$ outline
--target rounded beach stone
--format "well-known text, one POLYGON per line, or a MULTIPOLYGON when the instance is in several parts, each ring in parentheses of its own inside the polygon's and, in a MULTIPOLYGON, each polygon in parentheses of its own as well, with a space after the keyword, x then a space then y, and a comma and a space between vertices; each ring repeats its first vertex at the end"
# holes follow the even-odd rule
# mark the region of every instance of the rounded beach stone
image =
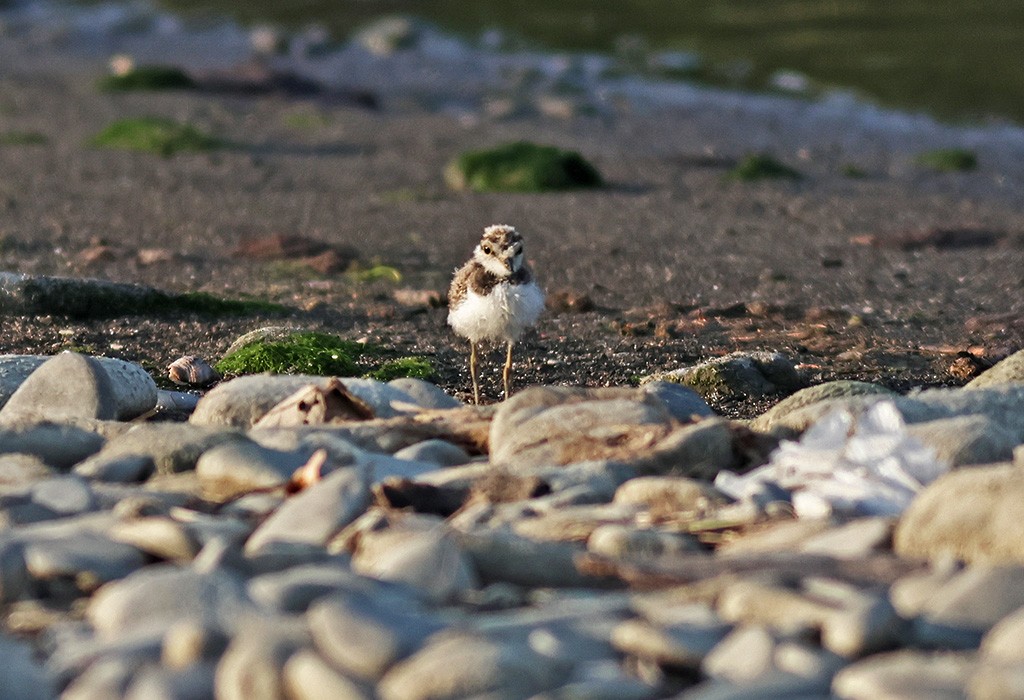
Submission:
POLYGON ((859 396, 877 395, 882 396, 895 396, 894 392, 880 385, 871 383, 851 380, 838 380, 801 389, 781 401, 751 422, 749 427, 758 432, 771 432, 777 428, 796 428, 788 418, 790 414, 798 410, 823 401, 859 396))
POLYGON ((929 421, 907 426, 907 432, 935 451, 936 457, 954 467, 1010 461, 1013 457, 1013 449, 1018 443, 1017 437, 995 421, 983 415, 967 415, 929 421))
POLYGON ((929 598, 913 621, 914 637, 920 645, 931 648, 960 649, 973 649, 979 645, 984 634, 1001 620, 1024 605, 1024 567, 993 567, 975 564, 956 574, 929 598))
POLYGON ((821 631, 821 642, 824 647, 837 654, 844 657, 854 658, 896 647, 904 637, 907 626, 905 622, 896 612, 892 604, 885 595, 877 594, 871 595, 865 594, 865 601, 837 611, 825 618, 821 631))
POLYGON ((800 551, 825 555, 841 559, 853 559, 865 556, 878 551, 887 550, 890 546, 896 522, 894 518, 880 516, 857 518, 844 524, 829 528, 804 540, 799 546, 800 551))
POLYGON ((230 641, 223 631, 199 620, 187 618, 170 624, 162 639, 161 662, 170 669, 184 670, 203 662, 215 662, 223 653, 230 641))
POLYGON ((917 651, 901 651, 873 655, 842 670, 835 677, 832 687, 833 693, 838 697, 850 700, 874 700, 882 698, 966 698, 966 684, 977 663, 975 655, 959 653, 929 653, 917 651))
POLYGON ((419 462, 425 462, 444 467, 456 466, 468 463, 471 459, 467 452, 461 447, 445 440, 437 439, 432 439, 419 442, 397 451, 393 456, 398 459, 419 462))
POLYGON ((97 508, 98 504, 97 499, 88 483, 79 477, 73 476, 62 476, 41 481, 34 484, 31 491, 33 502, 48 508, 63 515, 71 515, 91 511, 97 508))
POLYGON ((236 378, 218 385, 204 395, 189 418, 189 422, 195 425, 216 425, 247 429, 251 427, 273 407, 307 385, 326 386, 328 378, 304 375, 250 375, 236 378))
POLYGON ((688 552, 695 552, 704 550, 696 538, 684 534, 613 524, 605 524, 594 528, 587 540, 587 550, 595 554, 618 559, 647 559, 677 555, 688 552))
POLYGON ((706 399, 722 399, 737 396, 763 396, 778 393, 790 393, 804 386, 805 381, 792 359, 778 352, 737 352, 690 367, 686 367, 656 375, 654 379, 663 381, 680 383, 690 387, 706 399))
POLYGON ((239 632, 234 637, 216 667, 214 697, 223 700, 280 700, 283 696, 283 669, 288 659, 306 644, 291 628, 268 623, 248 632, 239 632))
POLYGON ((379 679, 392 665, 419 649, 430 636, 443 628, 439 622, 416 607, 395 605, 392 601, 356 593, 351 593, 326 599, 314 605, 306 615, 316 647, 334 666, 353 677, 371 681, 379 679))
POLYGON ((713 678, 725 680, 735 683, 747 683, 774 669, 774 655, 778 640, 763 626, 743 626, 735 629, 705 656, 702 668, 705 674, 713 678))
POLYGON ((981 650, 986 660, 1019 664, 1024 663, 1024 606, 1001 619, 996 625, 991 628, 982 641, 981 650))
POLYGON ((315 601, 328 596, 341 595, 351 591, 368 592, 375 590, 377 583, 358 575, 351 570, 347 557, 335 556, 329 560, 313 564, 293 566, 283 570, 255 576, 249 580, 248 588, 251 598, 265 608, 283 613, 306 611, 315 601))
POLYGON ((173 669, 156 666, 147 666, 136 673, 124 694, 124 700, 152 700, 156 698, 164 698, 178 700, 197 700, 213 697, 214 691, 215 665, 211 663, 199 663, 187 669, 173 669))
POLYGON ((1017 382, 1024 382, 1024 349, 1008 356, 969 382, 964 388, 969 389, 985 388, 1002 384, 1017 382))
POLYGON ((675 419, 686 422, 692 421, 695 417, 702 418, 716 416, 715 412, 697 392, 690 388, 677 383, 660 381, 650 381, 641 386, 641 392, 655 397, 662 401, 670 413, 675 419))
POLYGON ((503 697, 528 697, 555 686, 562 680, 567 669, 563 663, 535 652, 527 644, 500 640, 477 634, 461 632, 442 632, 432 638, 425 647, 390 670, 376 687, 381 700, 421 700, 478 696, 494 692, 503 697))
POLYGON ((123 471, 128 465, 138 463, 136 470, 146 476, 153 473, 170 474, 195 469, 199 457, 206 451, 224 443, 245 439, 240 431, 214 427, 203 427, 180 423, 148 423, 138 425, 108 441, 100 452, 76 465, 75 472, 92 478, 121 481, 110 477, 123 471))
POLYGON ((101 639, 111 640, 148 631, 164 631, 171 625, 185 619, 193 619, 205 624, 227 630, 231 629, 242 614, 253 608, 240 578, 221 570, 205 573, 169 565, 155 565, 103 587, 90 599, 86 613, 101 639))
POLYGON ((973 700, 1024 700, 1024 663, 990 663, 983 660, 969 681, 968 686, 969 697, 973 700))
POLYGON ((33 537, 24 541, 24 554, 27 570, 34 579, 43 581, 57 579, 72 579, 83 590, 91 590, 103 583, 123 578, 147 564, 145 556, 136 548, 110 539, 93 532, 84 531, 79 533, 58 538, 48 537, 33 537))
POLYGON ((703 517, 730 500, 707 481, 678 476, 645 476, 628 480, 616 490, 614 498, 616 503, 631 504, 644 507, 653 513, 658 514, 684 515, 696 519, 703 517))
POLYGON ((292 655, 286 663, 283 670, 283 683, 287 696, 293 700, 373 700, 372 690, 345 676, 325 661, 314 651, 303 649, 292 655))
POLYGON ((603 390, 556 387, 534 387, 518 393, 499 407, 491 424, 490 437, 491 462, 514 464, 517 468, 577 462, 605 458, 614 458, 634 451, 628 448, 615 450, 608 445, 626 445, 639 440, 646 446, 671 432, 671 417, 661 401, 650 397, 644 401, 636 400, 637 390, 603 390))
POLYGON ((894 534, 894 549, 899 556, 939 560, 951 557, 970 562, 1005 563, 1024 563, 1024 470, 1012 465, 990 466, 958 470, 943 476, 925 488, 911 503, 901 518, 894 534))
POLYGON ((380 531, 363 533, 352 562, 354 570, 364 575, 387 581, 407 584, 420 591, 429 599, 438 603, 454 601, 461 594, 480 585, 478 577, 469 559, 462 551, 457 541, 441 522, 425 527, 408 527, 400 525, 380 531))
POLYGON ((0 688, 4 697, 13 700, 50 700, 57 696, 55 684, 44 668, 34 661, 32 647, 0 634, 0 659, 4 659, 0 666, 0 688))
POLYGON ((108 533, 111 538, 119 542, 129 544, 148 554, 161 559, 183 562, 193 560, 200 548, 199 543, 184 524, 167 517, 142 517, 123 521, 113 525, 108 533))
POLYGON ((331 537, 361 514, 369 504, 370 496, 368 471, 364 464, 338 469, 285 501, 254 531, 245 544, 246 555, 266 553, 280 545, 306 545, 324 548, 331 537))
POLYGON ((100 426, 94 424, 78 425, 87 421, 68 421, 56 423, 34 417, 23 416, 19 419, 6 422, 0 430, 0 449, 3 453, 24 454, 36 456, 49 466, 62 470, 67 470, 82 460, 99 451, 106 441, 100 426))
POLYGON ((313 453, 313 449, 300 449, 285 451, 264 447, 246 438, 238 438, 219 444, 202 453, 197 459, 195 472, 206 495, 213 500, 222 501, 254 491, 282 486, 290 480, 297 469, 305 465, 313 453))
POLYGON ((407 377, 393 380, 386 384, 391 387, 405 393, 412 398, 417 406, 424 409, 451 409, 460 407, 464 405, 461 401, 451 396, 435 384, 416 378, 407 377))
POLYGON ((731 627, 712 616, 705 623, 695 622, 669 626, 659 626, 640 620, 629 620, 621 623, 612 631, 611 640, 614 647, 623 653, 644 659, 649 659, 661 665, 697 670, 709 652, 724 639, 731 627))
POLYGON ((0 418, 6 418, 19 413, 41 415, 53 420, 65 417, 94 418, 108 420, 129 420, 150 411, 156 405, 157 389, 151 377, 139 366, 133 363, 108 358, 104 361, 76 353, 66 352, 55 356, 41 364, 25 379, 0 410, 0 418))

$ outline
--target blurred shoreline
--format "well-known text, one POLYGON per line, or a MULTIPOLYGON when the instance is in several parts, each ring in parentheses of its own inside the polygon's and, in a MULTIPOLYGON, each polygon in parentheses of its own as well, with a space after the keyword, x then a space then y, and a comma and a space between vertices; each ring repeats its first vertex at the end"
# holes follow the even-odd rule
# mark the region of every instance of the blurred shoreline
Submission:
POLYGON ((1000 166, 1024 153, 1024 128, 1011 124, 949 125, 924 114, 882 108, 841 90, 815 92, 797 74, 781 81, 778 94, 743 92, 631 73, 614 57, 592 54, 556 54, 531 51, 507 51, 471 44, 416 20, 396 17, 375 22, 346 42, 336 42, 320 29, 290 33, 268 28, 247 29, 228 19, 196 24, 143 4, 73 6, 35 0, 0 9, 0 72, 104 72, 112 56, 127 56, 137 64, 173 65, 199 75, 251 71, 254 64, 273 74, 293 76, 320 87, 326 94, 372 94, 382 108, 401 111, 418 110, 449 114, 463 123, 507 118, 595 116, 607 120, 626 115, 649 115, 667 111, 712 119, 731 131, 739 150, 841 148, 868 153, 874 150, 896 151, 948 147, 975 148, 1000 166))

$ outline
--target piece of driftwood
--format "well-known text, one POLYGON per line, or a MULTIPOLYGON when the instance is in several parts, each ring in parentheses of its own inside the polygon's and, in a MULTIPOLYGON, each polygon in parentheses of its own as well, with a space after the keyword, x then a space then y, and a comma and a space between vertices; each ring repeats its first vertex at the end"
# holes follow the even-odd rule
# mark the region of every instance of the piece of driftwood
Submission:
POLYGON ((332 378, 324 385, 308 384, 273 407, 255 424, 254 428, 283 427, 293 427, 305 425, 322 425, 357 420, 368 420, 374 417, 373 409, 365 402, 350 392, 339 378, 332 378))

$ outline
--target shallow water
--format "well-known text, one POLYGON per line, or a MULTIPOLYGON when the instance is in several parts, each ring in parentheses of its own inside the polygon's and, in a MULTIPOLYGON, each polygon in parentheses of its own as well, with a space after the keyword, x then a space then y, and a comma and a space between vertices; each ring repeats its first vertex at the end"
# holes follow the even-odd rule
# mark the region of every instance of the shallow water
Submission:
POLYGON ((624 51, 640 58, 648 51, 687 51, 703 57, 692 78, 753 89, 767 89, 778 70, 800 71, 821 87, 848 87, 882 104, 912 110, 925 110, 944 118, 978 120, 1007 118, 1024 123, 1024 61, 1020 60, 1024 36, 1024 4, 1016 0, 973 0, 969 4, 929 0, 707 0, 621 0, 612 3, 589 0, 524 0, 514 3, 492 0, 310 0, 299 3, 277 3, 266 0, 167 0, 163 4, 171 9, 233 16, 246 22, 272 22, 295 28, 317 22, 340 38, 381 14, 403 13, 419 16, 470 38, 496 28, 513 40, 552 50, 624 51))

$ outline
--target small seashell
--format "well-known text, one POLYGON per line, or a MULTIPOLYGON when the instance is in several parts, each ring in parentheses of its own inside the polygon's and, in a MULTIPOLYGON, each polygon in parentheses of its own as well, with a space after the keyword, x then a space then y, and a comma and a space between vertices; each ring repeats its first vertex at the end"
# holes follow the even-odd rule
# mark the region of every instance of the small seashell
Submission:
POLYGON ((118 76, 123 76, 132 72, 135 68, 135 61, 130 55, 124 54, 117 54, 112 56, 108 64, 111 74, 118 76))
POLYGON ((209 385, 220 378, 219 373, 204 359, 197 356, 190 355, 181 357, 170 364, 168 368, 168 376, 174 384, 202 387, 209 385))

